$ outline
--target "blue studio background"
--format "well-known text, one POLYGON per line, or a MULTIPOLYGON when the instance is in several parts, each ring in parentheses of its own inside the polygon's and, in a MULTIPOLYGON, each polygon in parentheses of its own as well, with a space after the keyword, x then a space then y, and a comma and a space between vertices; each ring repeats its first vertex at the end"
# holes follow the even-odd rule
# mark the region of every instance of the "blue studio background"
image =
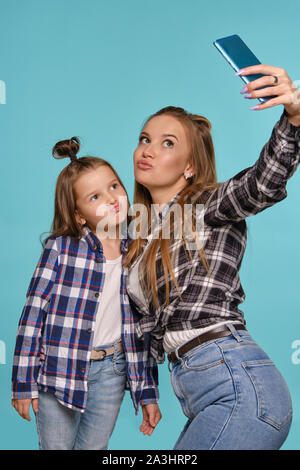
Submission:
MULTIPOLYGON (((215 39, 238 33, 263 63, 285 68, 292 80, 300 79, 298 52, 300 47, 298 0, 290 0, 283 4, 277 0, 252 0, 251 5, 235 0, 220 1, 188 0, 85 0, 0 0, 1 90, 0 118, 1 186, 1 268, 0 381, 0 449, 38 449, 34 416, 30 424, 19 417, 10 402, 10 377, 17 325, 25 299, 25 293, 41 251, 39 235, 49 230, 53 214, 54 188, 58 174, 68 161, 54 160, 51 155, 52 146, 59 140, 76 135, 83 141, 79 157, 88 154, 104 157, 113 164, 127 188, 131 204, 133 196, 133 153, 143 121, 152 113, 166 105, 181 106, 192 112, 205 115, 212 123, 219 181, 223 181, 255 162, 283 110, 282 106, 259 112, 249 110, 258 100, 245 100, 240 93, 243 84, 212 44, 215 39)), ((248 220, 248 243, 240 274, 247 299, 242 306, 250 332, 275 362, 287 381, 293 399, 294 413, 292 428, 283 449, 300 449, 300 368, 299 267, 300 255, 299 244, 300 218, 298 208, 300 175, 298 170, 288 183, 288 196, 284 201, 248 220)), ((171 449, 186 420, 171 387, 166 363, 159 366, 162 419, 152 437, 140 434, 141 414, 136 417, 127 391, 109 449, 171 449)))

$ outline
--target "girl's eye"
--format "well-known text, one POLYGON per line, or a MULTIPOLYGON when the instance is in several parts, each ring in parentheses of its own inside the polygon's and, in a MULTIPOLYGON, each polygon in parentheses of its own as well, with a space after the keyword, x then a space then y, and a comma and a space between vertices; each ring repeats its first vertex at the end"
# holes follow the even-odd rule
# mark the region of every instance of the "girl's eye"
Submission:
POLYGON ((116 186, 118 186, 118 183, 114 183, 114 185, 113 183, 111 187, 116 186))
POLYGON ((93 198, 98 198, 98 195, 96 194, 92 196, 91 199, 92 200, 97 200, 93 198))
POLYGON ((163 142, 165 143, 167 147, 171 147, 175 144, 170 140, 167 140, 163 142))

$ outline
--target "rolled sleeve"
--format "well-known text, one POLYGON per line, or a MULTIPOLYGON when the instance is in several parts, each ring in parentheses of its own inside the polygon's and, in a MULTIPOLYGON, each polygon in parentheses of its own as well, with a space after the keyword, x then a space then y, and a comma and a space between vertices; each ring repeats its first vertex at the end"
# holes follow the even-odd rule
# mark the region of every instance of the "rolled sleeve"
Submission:
POLYGON ((285 110, 274 127, 270 138, 261 151, 259 158, 253 166, 245 169, 240 172, 232 178, 221 184, 213 191, 206 204, 205 221, 208 225, 220 225, 230 222, 238 222, 249 216, 254 215, 282 200, 287 196, 286 185, 287 181, 295 172, 299 164, 300 156, 300 126, 293 126, 288 119, 285 110))

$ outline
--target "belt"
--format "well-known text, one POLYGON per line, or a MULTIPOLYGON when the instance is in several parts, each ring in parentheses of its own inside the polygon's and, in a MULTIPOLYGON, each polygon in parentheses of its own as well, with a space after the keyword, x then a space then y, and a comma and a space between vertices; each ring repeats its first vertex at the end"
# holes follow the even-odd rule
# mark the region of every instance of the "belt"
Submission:
MULTIPOLYGON (((206 342, 212 340, 228 336, 229 336, 233 333, 227 328, 229 327, 222 326, 202 334, 194 338, 182 346, 178 350, 178 356, 180 357, 187 352, 193 348, 206 342)), ((175 362, 178 358, 174 351, 167 355, 169 362, 175 362)), ((234 325, 235 330, 246 330, 245 326, 241 325, 234 325)))
MULTIPOLYGON (((115 348, 114 346, 113 346, 109 348, 99 349, 92 349, 90 359, 92 361, 97 361, 102 360, 106 357, 111 355, 114 354, 115 348)), ((123 350, 122 344, 121 340, 118 344, 117 351, 119 351, 123 350)))

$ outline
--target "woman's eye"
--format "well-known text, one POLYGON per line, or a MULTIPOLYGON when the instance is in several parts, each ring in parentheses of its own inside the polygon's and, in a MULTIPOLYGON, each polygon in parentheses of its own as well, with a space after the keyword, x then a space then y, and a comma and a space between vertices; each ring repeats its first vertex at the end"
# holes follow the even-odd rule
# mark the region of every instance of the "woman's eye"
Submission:
POLYGON ((163 142, 165 143, 167 147, 171 147, 175 144, 170 140, 167 140, 163 142))
POLYGON ((118 183, 115 183, 111 185, 111 187, 118 186, 118 183))
POLYGON ((96 194, 92 196, 91 199, 92 200, 96 200, 98 198, 98 195, 96 194), (95 197, 96 199, 94 199, 95 197))
POLYGON ((141 136, 139 140, 141 144, 142 143, 148 143, 149 141, 149 139, 145 136, 141 136))

